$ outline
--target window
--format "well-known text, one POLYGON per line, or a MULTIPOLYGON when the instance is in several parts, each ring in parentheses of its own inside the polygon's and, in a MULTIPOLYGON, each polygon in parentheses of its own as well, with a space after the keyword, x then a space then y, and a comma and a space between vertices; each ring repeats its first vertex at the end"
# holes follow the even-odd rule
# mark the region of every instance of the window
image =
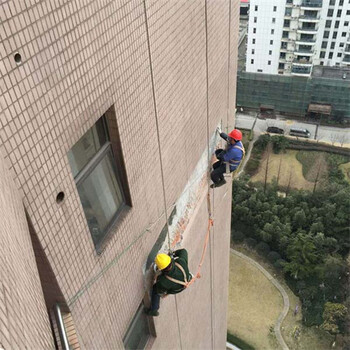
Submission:
POLYGON ((346 15, 350 15, 350 10, 347 10, 346 13, 346 15))
POLYGON ((329 52, 329 54, 328 58, 331 59, 333 58, 333 52, 329 52))
POLYGON ((339 6, 343 6, 344 0, 340 0, 339 2, 339 6))
POLYGON ((337 20, 335 23, 335 28, 339 28, 340 21, 337 20))
POLYGON ((272 23, 275 23, 276 22, 276 18, 272 18, 272 23))
POLYGON ((328 42, 327 41, 323 41, 321 47, 321 48, 325 48, 326 49, 327 48, 327 44, 328 42))
POLYGON ((253 34, 257 33, 256 32, 256 28, 253 28, 253 34))
POLYGON ((334 49, 335 47, 335 42, 332 42, 331 45, 330 49, 334 49))
POLYGON ((251 53, 254 54, 255 54, 255 50, 253 48, 251 53))
POLYGON ((274 44, 273 43, 273 40, 270 40, 270 45, 274 44))
POLYGON ((332 21, 330 20, 326 20, 325 28, 326 26, 326 28, 330 28, 332 23, 332 21))
POLYGON ((254 23, 257 23, 257 17, 254 17, 254 23))
POLYGON ((272 50, 269 50, 269 55, 272 55, 272 50))
POLYGON ((286 57, 286 53, 282 52, 280 54, 280 58, 283 59, 287 58, 286 57))
POLYGON ((339 9, 337 12, 337 17, 341 17, 342 11, 342 9, 339 9))
POLYGON ((141 304, 134 317, 125 335, 123 340, 124 346, 126 350, 130 350, 145 349, 149 340, 151 336, 151 333, 148 321, 148 318, 143 309, 143 304, 141 304))
POLYGON ((251 59, 251 64, 254 64, 254 59, 251 59))
POLYGON ((269 65, 271 65, 271 61, 269 59, 268 64, 269 65))
POLYGON ((337 57, 341 57, 342 55, 342 53, 339 53, 338 52, 337 57))
POLYGON ((252 44, 255 44, 256 43, 256 39, 254 37, 252 40, 252 44))
POLYGON ((281 49, 287 49, 287 43, 286 42, 282 42, 281 45, 281 49))
POLYGON ((278 69, 284 69, 284 63, 279 63, 279 65, 278 69))
POLYGON ((322 62, 321 60, 320 65, 323 66, 324 64, 323 60, 322 62))
POLYGON ((325 58, 325 51, 321 51, 320 54, 320 58, 325 58))
POLYGON ((345 21, 344 24, 344 26, 348 26, 349 25, 349 21, 345 21))
MULTIPOLYGON (((103 116, 88 130, 68 152, 68 159, 85 215, 95 247, 100 245, 115 221, 126 204, 126 191, 121 182, 125 171, 122 166, 117 164, 112 148, 113 146, 110 141, 107 126, 106 116, 103 116)), ((120 147, 118 139, 118 147, 120 147)))
POLYGON ((284 25, 282 26, 286 27, 290 27, 290 20, 284 20, 284 25))
POLYGON ((282 36, 282 38, 288 38, 289 34, 289 32, 287 31, 283 31, 282 36))
POLYGON ((286 7, 285 12, 285 16, 291 16, 292 12, 292 8, 288 7, 286 7))
POLYGON ((273 11, 276 12, 277 10, 277 6, 273 6, 273 11))
POLYGON ((323 39, 324 38, 329 38, 329 31, 324 31, 323 39))
POLYGON ((329 9, 327 13, 328 18, 329 17, 332 17, 334 12, 334 10, 333 9, 329 9))
POLYGON ((271 29, 271 34, 274 34, 274 29, 271 29))
POLYGON ((258 5, 255 5, 255 11, 258 11, 258 5))
POLYGON ((333 36, 333 39, 335 39, 337 38, 337 31, 334 31, 333 34, 332 38, 333 36))
POLYGON ((258 69, 257 72, 263 72, 263 70, 262 69, 258 69))
POLYGON ((346 37, 346 32, 342 32, 342 37, 346 37))
POLYGON ((329 3, 330 6, 334 6, 335 4, 335 0, 330 0, 329 3))

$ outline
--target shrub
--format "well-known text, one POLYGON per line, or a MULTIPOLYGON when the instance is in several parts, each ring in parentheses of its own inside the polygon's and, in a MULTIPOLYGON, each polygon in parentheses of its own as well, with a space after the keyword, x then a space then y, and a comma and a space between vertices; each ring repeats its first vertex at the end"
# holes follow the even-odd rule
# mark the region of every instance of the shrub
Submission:
POLYGON ((250 158, 247 164, 246 163, 245 172, 248 173, 250 175, 254 175, 257 170, 258 170, 260 162, 256 159, 250 158))
POLYGON ((273 149, 274 153, 278 154, 279 153, 287 148, 289 144, 289 142, 287 138, 283 136, 272 136, 271 139, 271 141, 273 145, 273 149))
POLYGON ((257 244, 256 249, 257 250, 259 254, 263 255, 267 255, 270 251, 270 248, 268 244, 264 242, 261 242, 257 244))
POLYGON ((254 248, 256 246, 257 242, 254 238, 247 238, 246 240, 245 238, 245 242, 250 248, 254 248))
POLYGON ((233 230, 232 231, 232 240, 236 242, 242 242, 244 240, 245 236, 241 231, 233 230))
POLYGON ((279 253, 274 251, 271 251, 268 255, 267 257, 268 259, 271 263, 275 263, 276 261, 281 259, 281 257, 279 253))
POLYGON ((275 261, 273 265, 275 265, 273 266, 279 269, 283 269, 284 265, 287 262, 283 259, 279 259, 275 261))
POLYGON ((264 134, 263 136, 262 134, 254 144, 254 148, 257 150, 264 151, 270 141, 270 135, 268 134, 264 134))

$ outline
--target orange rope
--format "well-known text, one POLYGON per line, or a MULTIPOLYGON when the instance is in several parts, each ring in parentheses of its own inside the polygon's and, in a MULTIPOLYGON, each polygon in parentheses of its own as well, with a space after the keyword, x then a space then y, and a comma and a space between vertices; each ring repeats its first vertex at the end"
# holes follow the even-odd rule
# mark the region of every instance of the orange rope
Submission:
MULTIPOLYGON (((196 275, 189 281, 185 287, 186 288, 187 288, 192 284, 196 281, 194 280, 201 278, 200 270, 204 261, 205 255, 207 248, 209 240, 210 232, 210 230, 214 223, 210 216, 211 216, 209 211, 209 213, 208 226, 203 249, 201 258, 198 267, 196 275)), ((208 196, 209 198, 209 194, 208 192, 208 196)))

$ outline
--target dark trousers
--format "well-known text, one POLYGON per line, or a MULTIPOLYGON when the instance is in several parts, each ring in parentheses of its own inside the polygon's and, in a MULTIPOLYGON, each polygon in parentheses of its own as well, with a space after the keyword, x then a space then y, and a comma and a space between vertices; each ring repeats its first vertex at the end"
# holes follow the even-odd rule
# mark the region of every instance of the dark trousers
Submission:
POLYGON ((156 291, 156 289, 154 285, 152 289, 151 302, 151 310, 154 311, 158 311, 160 304, 160 296, 156 291))
MULTIPOLYGON (((217 184, 223 181, 224 181, 224 174, 226 171, 226 165, 221 159, 213 164, 213 170, 211 173, 211 178, 215 185, 216 184, 217 184)), ((224 152, 223 151, 223 149, 217 149, 215 152, 216 157, 218 157, 220 153, 224 152)))

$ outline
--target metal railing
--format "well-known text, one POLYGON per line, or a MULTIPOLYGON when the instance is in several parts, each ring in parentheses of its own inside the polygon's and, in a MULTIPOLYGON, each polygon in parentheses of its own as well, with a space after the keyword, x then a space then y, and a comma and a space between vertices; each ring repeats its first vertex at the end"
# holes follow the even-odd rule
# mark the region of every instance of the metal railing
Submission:
POLYGON ((323 8, 322 7, 322 0, 303 0, 301 6, 304 7, 323 8))

